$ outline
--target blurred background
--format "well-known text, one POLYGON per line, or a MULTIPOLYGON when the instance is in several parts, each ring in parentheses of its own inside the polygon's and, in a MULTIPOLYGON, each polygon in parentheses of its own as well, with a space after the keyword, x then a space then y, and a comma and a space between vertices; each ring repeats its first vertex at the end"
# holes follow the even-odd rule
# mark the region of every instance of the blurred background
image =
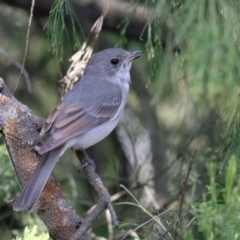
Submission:
MULTIPOLYGON (((125 239, 240 239, 240 199, 239 175, 240 135, 240 103, 239 98, 240 52, 240 2, 232 0, 204 0, 200 1, 180 0, 111 0, 95 50, 96 51, 115 46, 130 50, 142 50, 143 56, 134 62, 131 72, 132 82, 124 114, 117 128, 104 140, 87 151, 96 164, 96 170, 114 199, 114 207, 121 223, 119 229, 112 230, 104 212, 92 227, 91 235, 96 239, 119 239, 131 230, 158 214, 168 209, 169 211, 128 235, 125 239), (184 194, 181 190, 190 167, 191 169, 184 194), (195 158, 193 152, 198 149, 195 158), (189 165, 192 157, 193 163, 189 165)), ((21 65, 24 57, 31 3, 31 0, 2 0, 0 4, 0 75, 5 81, 18 100, 29 107, 36 116, 46 118, 59 102, 61 97, 59 80, 65 75, 70 65, 69 59, 81 46, 94 23, 101 14, 104 4, 103 0, 60 1, 44 0, 36 0, 25 65, 26 72, 18 84, 21 65), (56 13, 61 7, 65 26, 61 27, 61 20, 56 13), (56 32, 53 28, 54 19, 59 25, 56 32), (30 93, 29 86, 33 89, 30 93)), ((0 138, 0 239, 48 239, 47 231, 37 215, 24 212, 14 212, 7 201, 16 197, 20 191, 20 186, 10 161, 2 138, 0 138)), ((97 197, 83 175, 78 173, 79 162, 73 152, 69 150, 61 159, 54 170, 54 177, 59 183, 64 194, 81 217, 97 202, 97 197)))

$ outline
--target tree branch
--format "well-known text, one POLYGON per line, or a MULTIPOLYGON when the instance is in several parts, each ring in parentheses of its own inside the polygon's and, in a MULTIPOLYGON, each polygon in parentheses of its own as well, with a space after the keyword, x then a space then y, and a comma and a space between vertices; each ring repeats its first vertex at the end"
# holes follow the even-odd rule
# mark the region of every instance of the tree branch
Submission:
MULTIPOLYGON (((29 150, 29 145, 38 135, 38 130, 42 127, 43 120, 33 116, 29 108, 19 102, 14 97, 4 82, 2 78, 0 78, 0 133, 2 133, 11 160, 21 185, 24 186, 33 172, 37 164, 38 156, 34 150, 29 150)), ((76 214, 75 210, 71 207, 62 193, 58 185, 53 178, 50 178, 45 187, 42 195, 37 205, 36 209, 38 214, 44 222, 52 239, 61 240, 68 240, 76 231, 83 219, 76 214)), ((82 239, 87 240, 92 239, 86 234, 82 239)))
MULTIPOLYGON (((118 220, 115 212, 110 201, 110 196, 107 190, 104 186, 99 176, 96 174, 95 169, 92 165, 87 165, 84 169, 85 174, 90 184, 94 189, 98 196, 99 200, 95 207, 90 213, 84 220, 79 228, 76 233, 72 236, 71 240, 79 240, 90 227, 99 215, 107 208, 109 209, 112 218, 112 222, 113 226, 118 226, 118 220)), ((76 154, 81 163, 83 162, 84 158, 84 153, 81 151, 76 151, 76 154)))

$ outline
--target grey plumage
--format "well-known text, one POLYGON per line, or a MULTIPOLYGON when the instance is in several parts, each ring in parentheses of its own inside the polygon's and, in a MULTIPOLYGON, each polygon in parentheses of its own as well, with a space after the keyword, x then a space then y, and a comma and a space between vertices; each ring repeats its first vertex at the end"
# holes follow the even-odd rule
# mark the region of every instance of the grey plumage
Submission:
POLYGON ((120 87, 109 82, 98 79, 84 76, 80 82, 71 90, 71 94, 67 94, 61 103, 57 115, 54 111, 55 118, 54 121, 49 124, 43 126, 42 135, 46 133, 45 128, 52 135, 40 149, 38 153, 42 154, 55 148, 65 143, 70 139, 82 134, 103 123, 115 116, 122 103, 124 94, 126 98, 126 93, 123 94, 120 87), (97 79, 100 81, 100 86, 95 84, 97 79), (101 93, 108 89, 105 95, 101 93), (71 100, 74 99, 74 102, 71 100))
POLYGON ((56 108, 48 117, 40 133, 38 140, 47 135, 47 139, 39 150, 40 158, 39 164, 28 182, 14 203, 13 208, 16 211, 26 209, 30 212, 34 209, 46 183, 50 176, 56 163, 61 155, 69 148, 80 149, 85 149, 97 143, 107 136, 115 127, 119 120, 125 104, 129 87, 131 62, 136 58, 140 56, 139 50, 131 53, 119 48, 112 48, 100 52, 96 54, 89 60, 81 80, 74 88, 67 93, 60 104, 56 108))

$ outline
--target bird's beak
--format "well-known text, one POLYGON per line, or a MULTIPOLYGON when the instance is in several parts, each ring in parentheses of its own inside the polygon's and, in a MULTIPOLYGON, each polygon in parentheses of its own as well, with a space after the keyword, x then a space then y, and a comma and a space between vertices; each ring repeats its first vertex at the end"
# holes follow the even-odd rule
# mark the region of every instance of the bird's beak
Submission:
POLYGON ((136 59, 140 57, 142 54, 143 53, 139 50, 131 52, 130 51, 130 55, 124 60, 129 63, 130 62, 131 62, 136 59))

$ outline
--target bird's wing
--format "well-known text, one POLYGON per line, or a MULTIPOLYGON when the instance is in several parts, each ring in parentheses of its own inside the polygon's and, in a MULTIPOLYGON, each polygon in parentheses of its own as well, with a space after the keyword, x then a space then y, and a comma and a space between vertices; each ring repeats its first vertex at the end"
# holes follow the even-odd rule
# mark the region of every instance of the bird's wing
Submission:
POLYGON ((105 83, 100 86, 107 87, 106 91, 99 91, 96 85, 91 87, 91 90, 86 89, 86 90, 79 93, 81 96, 76 95, 76 89, 72 91, 72 96, 69 94, 58 106, 50 115, 47 119, 42 129, 41 134, 42 135, 49 131, 50 136, 42 147, 40 148, 39 153, 42 154, 64 144, 73 137, 78 136, 107 121, 108 120, 113 119, 118 115, 121 104, 122 104, 123 98, 121 89, 117 86, 113 84, 109 83, 105 83), (71 96, 73 100, 69 100, 71 96), (69 104, 74 101, 75 103, 69 104))

